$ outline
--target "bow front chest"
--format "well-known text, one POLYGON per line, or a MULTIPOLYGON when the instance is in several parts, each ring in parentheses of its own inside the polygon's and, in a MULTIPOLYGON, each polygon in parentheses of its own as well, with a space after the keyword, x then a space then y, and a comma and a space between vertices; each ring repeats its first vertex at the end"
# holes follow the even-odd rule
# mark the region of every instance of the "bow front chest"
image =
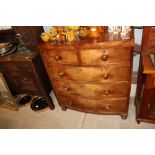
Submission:
POLYGON ((49 77, 55 93, 59 104, 64 111, 68 108, 84 112, 99 114, 110 114, 121 115, 123 119, 127 119, 130 93, 131 82, 132 64, 133 39, 132 38, 124 40, 119 36, 112 37, 108 33, 98 38, 94 39, 90 38, 81 40, 70 44, 60 45, 56 46, 49 43, 44 43, 40 45, 40 52, 49 77))

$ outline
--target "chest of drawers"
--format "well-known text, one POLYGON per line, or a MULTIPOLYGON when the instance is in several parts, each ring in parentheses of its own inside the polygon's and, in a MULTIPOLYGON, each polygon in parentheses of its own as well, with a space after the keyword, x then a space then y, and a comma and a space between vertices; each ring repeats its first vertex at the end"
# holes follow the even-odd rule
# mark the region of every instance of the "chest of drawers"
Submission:
POLYGON ((44 43, 40 45, 40 52, 46 69, 55 93, 60 106, 61 106, 64 111, 68 108, 84 112, 88 112, 98 114, 114 114, 121 115, 123 119, 126 119, 128 114, 128 110, 130 90, 131 80, 133 39, 123 40, 118 37, 111 41, 108 35, 105 35, 97 39, 85 39, 75 43, 67 45, 54 46, 49 43, 44 43))

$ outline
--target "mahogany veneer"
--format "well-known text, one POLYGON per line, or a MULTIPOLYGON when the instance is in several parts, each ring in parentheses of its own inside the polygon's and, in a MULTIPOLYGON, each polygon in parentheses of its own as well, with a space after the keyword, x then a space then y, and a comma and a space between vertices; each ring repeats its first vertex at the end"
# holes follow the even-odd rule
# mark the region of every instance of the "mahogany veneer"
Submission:
POLYGON ((93 113, 100 114, 112 114, 121 115, 123 119, 127 119, 130 93, 132 68, 133 50, 134 42, 131 34, 131 39, 124 40, 119 36, 112 36, 107 33, 101 35, 101 37, 94 39, 93 38, 83 39, 74 43, 56 46, 49 43, 44 43, 40 44, 40 52, 49 77, 52 85, 60 106, 61 106, 64 111, 68 108, 80 111, 93 113))

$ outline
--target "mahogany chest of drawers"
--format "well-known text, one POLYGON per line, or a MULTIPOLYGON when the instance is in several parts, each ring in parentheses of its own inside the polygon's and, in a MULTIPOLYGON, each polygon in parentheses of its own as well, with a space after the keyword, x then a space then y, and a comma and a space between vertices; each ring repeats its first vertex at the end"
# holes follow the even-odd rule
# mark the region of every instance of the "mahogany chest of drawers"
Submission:
POLYGON ((131 80, 132 66, 132 56, 133 39, 123 40, 119 37, 111 39, 108 33, 97 39, 84 39, 77 42, 71 44, 63 45, 56 46, 49 43, 44 43, 40 45, 40 53, 41 55, 52 85, 58 101, 63 110, 65 110, 68 108, 84 112, 99 114, 114 114, 121 115, 123 119, 126 119, 128 114, 128 110, 130 91, 131 80))

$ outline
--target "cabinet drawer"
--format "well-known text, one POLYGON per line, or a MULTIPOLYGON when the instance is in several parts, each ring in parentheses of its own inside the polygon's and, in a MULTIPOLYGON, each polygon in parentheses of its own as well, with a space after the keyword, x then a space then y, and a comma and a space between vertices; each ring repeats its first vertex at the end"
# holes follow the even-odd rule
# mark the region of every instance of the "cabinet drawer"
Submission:
POLYGON ((101 65, 109 63, 129 63, 130 61, 130 47, 125 47, 127 48, 119 48, 103 49, 93 49, 87 50, 89 49, 85 50, 87 49, 83 50, 80 50, 81 60, 83 64, 88 65, 101 65))
POLYGON ((10 73, 14 75, 19 74, 19 75, 23 73, 32 73, 33 71, 31 65, 32 64, 20 62, 16 63, 14 62, 10 63, 8 62, 7 64, 3 64, 2 67, 3 68, 4 68, 10 72, 10 73))
POLYGON ((95 113, 106 114, 114 113, 118 114, 121 113, 126 113, 127 111, 127 100, 123 98, 121 99, 102 100, 100 98, 99 100, 93 99, 88 99, 77 96, 71 97, 70 98, 65 96, 59 95, 58 94, 58 99, 59 103, 65 107, 82 111, 95 113))
POLYGON ((104 83, 104 84, 80 83, 75 82, 68 80, 64 81, 53 81, 52 84, 56 91, 59 92, 60 92, 66 95, 78 95, 86 97, 103 98, 111 98, 124 97, 128 96, 128 94, 129 84, 125 82, 124 83, 114 84, 108 84, 104 83))
POLYGON ((76 51, 74 50, 64 50, 66 49, 62 50, 48 50, 44 49, 43 51, 42 49, 41 55, 45 63, 46 62, 54 64, 76 64, 74 65, 78 64, 78 59, 76 53, 76 51))
POLYGON ((37 88, 33 79, 31 76, 13 76, 13 77, 17 84, 21 92, 22 91, 27 91, 25 92, 34 91, 38 91, 38 88, 37 88))
POLYGON ((128 81, 129 79, 130 72, 130 68, 129 66, 117 67, 119 66, 111 67, 113 66, 103 67, 80 67, 62 66, 58 66, 46 65, 46 68, 50 77, 53 79, 60 80, 67 80, 65 79, 80 81, 98 82, 104 82, 121 81, 128 81))

